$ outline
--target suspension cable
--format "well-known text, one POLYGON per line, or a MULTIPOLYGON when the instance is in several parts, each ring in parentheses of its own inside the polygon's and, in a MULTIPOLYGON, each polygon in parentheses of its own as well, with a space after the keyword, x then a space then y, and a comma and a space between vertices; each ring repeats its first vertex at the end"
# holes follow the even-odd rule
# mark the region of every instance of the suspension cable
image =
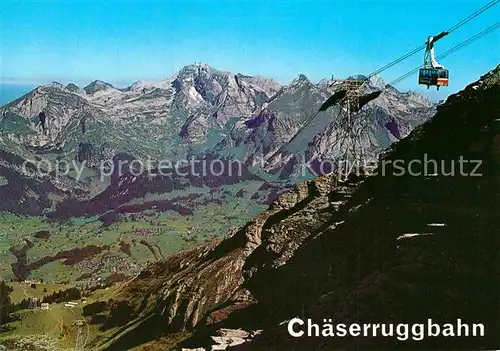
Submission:
POLYGON ((470 38, 458 45, 448 50, 442 54, 438 55, 438 59, 442 59, 467 46, 471 44, 482 37, 494 31, 495 30, 500 28, 500 22, 497 22, 497 23, 489 27, 483 31, 470 38))
POLYGON ((478 10, 467 17, 465 18, 454 26, 450 28, 447 32, 450 33, 454 31, 464 25, 471 20, 476 17, 483 13, 483 12, 497 4, 500 0, 493 0, 478 10))
POLYGON ((401 57, 374 71, 367 76, 365 80, 367 80, 376 75, 395 65, 400 62, 410 57, 424 49, 426 47, 426 43, 414 49, 401 57))

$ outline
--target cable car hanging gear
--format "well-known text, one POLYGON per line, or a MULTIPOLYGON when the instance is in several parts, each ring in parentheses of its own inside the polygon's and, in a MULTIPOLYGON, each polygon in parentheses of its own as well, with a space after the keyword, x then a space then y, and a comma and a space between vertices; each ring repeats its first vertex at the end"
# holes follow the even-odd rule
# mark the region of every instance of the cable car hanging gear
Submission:
POLYGON ((437 61, 434 54, 434 44, 442 38, 449 34, 447 31, 444 31, 435 36, 429 36, 426 44, 426 48, 424 58, 424 68, 419 70, 419 74, 418 83, 424 85, 428 88, 431 86, 436 86, 439 91, 439 86, 448 86, 448 82, 449 72, 441 65, 437 61))

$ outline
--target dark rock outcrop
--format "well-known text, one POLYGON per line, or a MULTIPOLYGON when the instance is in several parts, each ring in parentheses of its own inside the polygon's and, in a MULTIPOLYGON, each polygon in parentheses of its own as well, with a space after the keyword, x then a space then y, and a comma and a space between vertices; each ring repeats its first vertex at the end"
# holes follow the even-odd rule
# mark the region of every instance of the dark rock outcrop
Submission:
POLYGON ((49 239, 50 235, 50 231, 44 230, 40 231, 39 231, 34 234, 34 237, 38 239, 49 239))
POLYGON ((25 239, 26 244, 21 249, 13 248, 9 249, 17 257, 17 262, 11 264, 13 274, 17 279, 22 280, 28 277, 31 273, 31 272, 44 266, 45 265, 55 261, 62 260, 62 264, 67 265, 74 265, 88 258, 101 253, 102 251, 109 250, 109 246, 105 245, 102 246, 90 245, 80 248, 76 248, 59 252, 53 256, 45 256, 33 262, 28 263, 27 253, 34 245, 34 244, 25 239))

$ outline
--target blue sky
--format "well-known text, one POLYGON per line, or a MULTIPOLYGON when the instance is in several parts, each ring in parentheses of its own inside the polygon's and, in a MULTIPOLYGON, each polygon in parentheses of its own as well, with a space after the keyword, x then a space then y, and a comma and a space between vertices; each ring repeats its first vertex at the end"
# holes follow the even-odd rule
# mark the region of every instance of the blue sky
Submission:
MULTIPOLYGON (((169 76, 187 64, 195 62, 205 62, 218 69, 247 74, 258 74, 277 79, 280 83, 288 83, 301 72, 314 81, 333 75, 340 77, 371 72, 423 43, 428 35, 447 29, 488 2, 490 0, 446 0, 296 1, 292 0, 246 1, 199 1, 174 0, 152 2, 84 1, 3 1, 1 74, 3 83, 27 85, 45 83, 50 81, 73 82, 83 85, 95 79, 101 79, 122 87, 138 80, 159 80, 169 76)), ((441 62, 450 70, 451 87, 436 96, 440 97, 460 89, 483 73, 494 67, 500 60, 500 30, 484 38, 441 62)), ((500 18, 500 5, 497 5, 441 41, 436 48, 438 54, 493 24, 500 18)), ((417 66, 423 61, 423 52, 384 73, 383 77, 389 81, 417 66)), ((403 90, 418 89, 415 76, 402 82, 397 87, 403 90)))

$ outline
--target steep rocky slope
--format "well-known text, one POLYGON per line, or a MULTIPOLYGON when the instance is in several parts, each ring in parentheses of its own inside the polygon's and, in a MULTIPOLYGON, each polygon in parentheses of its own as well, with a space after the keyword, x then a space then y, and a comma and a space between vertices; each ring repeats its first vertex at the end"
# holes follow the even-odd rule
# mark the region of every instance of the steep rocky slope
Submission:
POLYGON ((242 349, 277 350, 414 348, 429 349, 495 348, 499 346, 495 331, 500 327, 499 247, 500 165, 500 67, 446 100, 432 120, 413 131, 410 136, 395 144, 385 155, 376 175, 368 177, 354 177, 348 182, 339 184, 332 178, 327 176, 299 185, 296 190, 284 194, 264 213, 220 242, 213 242, 194 250, 181 252, 161 263, 153 265, 124 287, 117 298, 129 301, 133 312, 123 320, 117 332, 103 344, 109 349, 124 349, 150 342, 150 349, 182 331, 191 337, 183 343, 184 347, 210 349, 218 329, 264 330, 242 349), (296 315, 322 322, 323 318, 331 318, 334 323, 370 322, 381 323, 421 322, 429 318, 441 324, 460 318, 469 323, 485 323, 486 338, 427 338, 422 341, 401 343, 394 338, 293 338, 288 335, 285 322, 296 315), (410 173, 401 174, 400 165, 408 166, 414 160, 410 173), (438 170, 423 163, 430 159, 438 160, 438 170), (462 160, 480 160, 482 165, 476 169, 477 162, 466 162, 462 160), (449 174, 454 164, 455 175, 449 174))

